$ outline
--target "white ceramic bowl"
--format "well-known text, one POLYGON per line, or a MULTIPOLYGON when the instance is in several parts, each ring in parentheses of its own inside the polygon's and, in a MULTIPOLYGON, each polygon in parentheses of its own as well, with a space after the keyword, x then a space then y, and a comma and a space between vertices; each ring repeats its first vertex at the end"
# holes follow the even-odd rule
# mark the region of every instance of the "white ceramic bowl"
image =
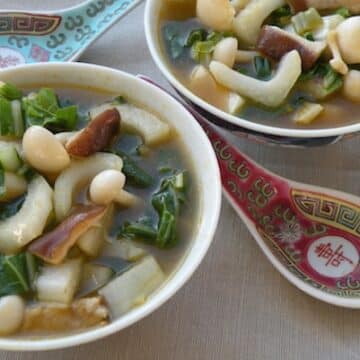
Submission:
POLYGON ((199 224, 179 264, 167 280, 148 300, 145 304, 136 308, 119 318, 104 327, 66 336, 37 339, 15 338, 0 338, 0 349, 17 350, 47 350, 72 346, 92 341, 114 333, 136 322, 152 312, 172 296, 190 277, 198 266, 205 255, 212 240, 218 221, 221 202, 221 183, 219 170, 215 154, 210 143, 202 129, 189 113, 177 102, 161 90, 129 74, 108 68, 94 65, 79 63, 43 63, 7 69, 0 72, 0 80, 12 82, 19 86, 58 86, 69 87, 78 86, 95 88, 121 94, 131 99, 136 99, 137 103, 158 114, 175 128, 181 137, 194 165, 195 175, 199 190, 200 208, 199 224))
POLYGON ((149 49, 156 64, 162 73, 183 98, 194 105, 197 110, 211 121, 239 135, 243 135, 260 139, 266 142, 287 145, 313 146, 326 144, 336 142, 346 135, 353 134, 360 132, 360 123, 335 128, 313 129, 295 129, 278 127, 256 123, 243 118, 237 117, 223 111, 208 103, 193 93, 182 84, 173 74, 163 53, 161 44, 160 33, 160 12, 162 4, 165 0, 147 0, 145 11, 145 33, 149 49))

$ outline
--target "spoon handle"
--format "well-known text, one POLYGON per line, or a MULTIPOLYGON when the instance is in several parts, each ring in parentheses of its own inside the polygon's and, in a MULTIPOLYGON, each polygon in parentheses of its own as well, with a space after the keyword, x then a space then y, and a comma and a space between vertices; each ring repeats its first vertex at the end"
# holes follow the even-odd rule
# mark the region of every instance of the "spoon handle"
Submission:
POLYGON ((74 61, 101 35, 117 21, 144 0, 89 0, 73 7, 56 11, 34 12, 10 11, 0 11, 0 23, 1 27, 0 38, 0 68, 4 68, 29 63, 60 61, 74 61))

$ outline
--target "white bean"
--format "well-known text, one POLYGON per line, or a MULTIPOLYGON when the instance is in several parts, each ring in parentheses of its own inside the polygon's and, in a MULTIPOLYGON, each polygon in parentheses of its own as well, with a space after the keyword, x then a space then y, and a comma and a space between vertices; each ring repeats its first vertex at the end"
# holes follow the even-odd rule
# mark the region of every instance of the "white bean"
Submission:
POLYGON ((22 142, 25 157, 31 166, 42 172, 49 173, 57 173, 61 171, 70 164, 70 159, 69 155, 59 140, 51 132, 44 128, 39 126, 33 126, 28 128, 23 137, 23 144, 22 142))
POLYGON ((360 37, 360 16, 358 16, 349 18, 343 22, 336 28, 338 44, 343 58, 347 64, 353 64, 360 63, 360 49, 359 45, 360 37))
POLYGON ((7 336, 5 335, 10 335, 17 331, 21 326, 24 318, 25 310, 25 305, 23 300, 20 296, 16 295, 11 295, 0 298, 0 335, 7 336))
POLYGON ((348 72, 348 73, 344 78, 344 83, 343 92, 345 97, 354 102, 360 103, 360 71, 354 70, 352 70, 348 72))

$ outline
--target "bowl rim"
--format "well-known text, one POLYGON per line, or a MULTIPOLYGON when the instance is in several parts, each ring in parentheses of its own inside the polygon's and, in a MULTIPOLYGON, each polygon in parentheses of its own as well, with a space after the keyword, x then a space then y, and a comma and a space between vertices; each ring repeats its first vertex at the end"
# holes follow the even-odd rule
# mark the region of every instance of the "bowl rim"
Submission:
POLYGON ((235 125, 241 128, 268 135, 293 138, 319 138, 340 136, 360 132, 360 122, 353 124, 333 128, 315 129, 296 129, 281 127, 270 126, 253 122, 249 120, 232 115, 208 103, 193 93, 186 87, 174 76, 166 62, 165 56, 161 56, 159 49, 160 47, 160 40, 158 34, 158 22, 160 7, 157 10, 155 5, 165 0, 147 0, 145 5, 144 20, 145 36, 150 53, 155 63, 161 72, 174 88, 182 94, 193 103, 222 120, 230 124, 235 125))
POLYGON ((94 341, 115 333, 133 324, 153 312, 174 295, 190 278, 202 261, 213 239, 219 219, 222 199, 220 171, 215 153, 210 142, 201 127, 187 110, 178 102, 165 92, 157 87, 133 75, 120 70, 98 65, 83 63, 67 63, 55 62, 49 63, 26 64, 13 68, 1 70, 0 74, 6 74, 10 77, 12 72, 23 71, 35 72, 45 67, 58 72, 65 68, 70 68, 88 73, 95 71, 121 78, 125 78, 137 83, 136 86, 147 88, 155 94, 160 97, 176 111, 177 116, 191 124, 193 130, 197 132, 197 136, 202 143, 202 147, 207 158, 207 175, 211 176, 211 190, 204 190, 204 194, 208 193, 212 206, 204 206, 208 200, 203 199, 203 205, 200 211, 198 231, 194 237, 193 243, 188 249, 181 262, 164 284, 160 286, 144 304, 130 311, 123 316, 111 322, 106 326, 68 335, 51 338, 36 339, 30 338, 0 338, 0 350, 27 351, 51 350, 70 347, 94 341))

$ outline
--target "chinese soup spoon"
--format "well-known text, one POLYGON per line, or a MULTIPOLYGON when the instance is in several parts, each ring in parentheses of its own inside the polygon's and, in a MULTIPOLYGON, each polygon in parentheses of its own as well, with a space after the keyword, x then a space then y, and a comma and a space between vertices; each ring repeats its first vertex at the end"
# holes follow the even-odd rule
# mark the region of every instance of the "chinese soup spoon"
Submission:
MULTIPOLYGON (((265 169, 244 155, 221 135, 215 129, 205 118, 178 98, 203 128, 212 144, 217 156, 221 172, 224 194, 244 222, 264 253, 277 270, 293 284, 306 293, 318 299, 335 305, 352 308, 360 308, 360 198, 352 195, 332 190, 300 183, 283 178, 265 169)), ((142 76, 144 80, 154 83, 149 79, 142 76)))
POLYGON ((0 11, 0 68, 35 62, 62 61, 74 61, 83 53, 85 49, 118 20, 143 0, 87 0, 76 6, 66 9, 56 11, 38 12, 4 11, 0 11))

